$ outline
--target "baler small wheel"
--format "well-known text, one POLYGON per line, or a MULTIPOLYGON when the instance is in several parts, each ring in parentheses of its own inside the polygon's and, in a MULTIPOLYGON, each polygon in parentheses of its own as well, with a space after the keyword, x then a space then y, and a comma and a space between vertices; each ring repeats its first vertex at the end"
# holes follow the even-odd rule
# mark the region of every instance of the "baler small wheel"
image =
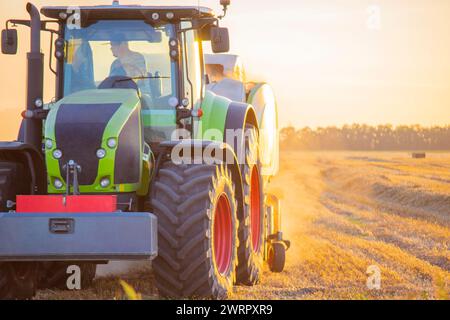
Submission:
POLYGON ((271 271, 275 273, 279 273, 283 272, 285 266, 286 248, 284 244, 280 242, 274 242, 269 245, 268 256, 268 264, 271 271))

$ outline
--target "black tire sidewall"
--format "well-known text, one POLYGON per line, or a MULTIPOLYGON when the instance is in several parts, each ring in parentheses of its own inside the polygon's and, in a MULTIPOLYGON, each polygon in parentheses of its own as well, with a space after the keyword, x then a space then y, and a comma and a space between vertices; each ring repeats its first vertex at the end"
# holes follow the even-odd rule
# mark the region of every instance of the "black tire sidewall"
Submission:
POLYGON ((213 201, 211 205, 212 218, 210 221, 209 229, 211 233, 210 245, 210 249, 212 253, 211 258, 211 263, 214 267, 214 273, 219 285, 229 293, 231 292, 234 285, 235 277, 235 267, 237 263, 238 233, 238 228, 239 224, 237 216, 237 207, 236 202, 234 199, 234 189, 230 179, 223 176, 220 176, 217 180, 213 190, 213 201), (232 225, 232 255, 229 268, 226 274, 222 275, 218 270, 215 260, 214 245, 214 230, 215 214, 219 198, 224 194, 226 195, 230 206, 232 225))
POLYGON ((45 270, 43 270, 41 275, 39 287, 42 289, 52 289, 54 288, 62 290, 68 290, 67 285, 67 281, 70 276, 67 272, 69 266, 74 265, 80 267, 81 277, 81 289, 86 289, 90 287, 93 283, 96 273, 97 265, 93 263, 83 262, 50 262, 45 270))
POLYGON ((275 273, 279 273, 282 272, 285 266, 285 257, 286 249, 284 245, 284 244, 277 242, 270 244, 269 251, 269 255, 273 253, 273 260, 269 266, 270 270, 275 273))
POLYGON ((240 223, 241 223, 239 235, 240 244, 239 253, 239 263, 237 271, 237 283, 251 286, 256 284, 260 281, 264 259, 264 252, 265 245, 264 241, 265 225, 264 198, 264 189, 263 180, 261 174, 261 167, 259 155, 258 138, 258 131, 252 126, 247 126, 245 130, 251 130, 250 139, 247 138, 248 134, 245 135, 245 142, 246 157, 245 162, 242 167, 244 190, 244 211, 240 223), (253 247, 251 227, 251 202, 250 198, 251 192, 251 177, 256 166, 258 174, 260 198, 260 226, 259 249, 257 253, 253 247))
POLYGON ((36 263, 19 262, 15 263, 2 263, 0 267, 2 286, 0 289, 0 299, 30 299, 35 296, 37 288, 37 284, 38 264, 36 263), (18 267, 26 269, 25 274, 18 274, 18 267))

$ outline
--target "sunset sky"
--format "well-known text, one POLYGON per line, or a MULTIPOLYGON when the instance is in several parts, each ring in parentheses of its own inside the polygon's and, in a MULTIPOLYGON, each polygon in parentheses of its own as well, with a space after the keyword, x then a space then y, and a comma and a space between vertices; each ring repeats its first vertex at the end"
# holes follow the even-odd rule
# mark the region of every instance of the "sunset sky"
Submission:
MULTIPOLYGON (((260 0, 233 0, 228 15, 223 23, 231 30, 232 52, 242 56, 250 79, 267 81, 272 84, 278 97, 281 125, 312 126, 340 125, 355 122, 373 124, 380 123, 438 125, 450 124, 450 1, 445 0, 260 0)), ((19 112, 25 107, 25 54, 28 50, 28 29, 19 27, 19 54, 15 56, 0 56, 0 97, 0 139, 10 139, 15 137, 19 119, 19 112)), ((12 1, 0 0, 0 22, 3 27, 6 18, 26 18, 25 1, 21 0, 12 1)), ((73 0, 34 0, 35 5, 76 5, 109 4, 113 1, 73 0)), ((120 4, 177 5, 196 5, 198 1, 167 0, 129 1, 121 0, 120 4)), ((220 11, 219 0, 201 0, 200 4, 220 11)), ((46 100, 52 97, 53 81, 47 76, 46 87, 46 100)), ((47 52, 49 44, 45 37, 41 45, 47 52)))

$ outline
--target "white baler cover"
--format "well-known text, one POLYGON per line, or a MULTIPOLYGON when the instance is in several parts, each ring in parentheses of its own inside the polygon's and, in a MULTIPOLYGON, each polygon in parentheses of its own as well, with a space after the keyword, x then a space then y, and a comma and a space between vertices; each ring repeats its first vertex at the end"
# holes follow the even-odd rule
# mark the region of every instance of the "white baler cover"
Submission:
POLYGON ((244 67, 239 56, 226 54, 207 54, 205 57, 205 65, 221 65, 224 69, 224 79, 218 82, 214 82, 208 85, 207 89, 218 95, 226 97, 233 101, 241 102, 245 102, 253 106, 257 115, 260 132, 260 156, 262 167, 262 175, 265 177, 275 176, 279 169, 279 145, 278 122, 278 110, 274 93, 270 85, 263 83, 246 83, 244 67))
POLYGON ((245 75, 245 70, 241 59, 238 55, 226 54, 205 54, 205 64, 209 65, 221 65, 224 67, 225 77, 233 79, 244 83, 246 82, 245 75))

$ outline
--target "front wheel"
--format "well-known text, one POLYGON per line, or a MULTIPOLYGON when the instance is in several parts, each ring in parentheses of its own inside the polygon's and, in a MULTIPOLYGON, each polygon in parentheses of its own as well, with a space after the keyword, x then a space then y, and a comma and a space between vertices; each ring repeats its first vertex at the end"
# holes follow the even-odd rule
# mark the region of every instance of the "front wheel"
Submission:
POLYGON ((97 265, 93 263, 61 262, 52 262, 46 263, 42 274, 39 283, 39 287, 42 289, 51 289, 68 290, 68 286, 67 282, 70 276, 71 276, 69 267, 73 265, 79 267, 81 280, 81 289, 86 289, 92 286, 96 273, 97 265))
POLYGON ((157 286, 162 296, 173 298, 205 298, 220 299, 227 298, 232 291, 235 278, 235 269, 237 261, 238 234, 237 205, 235 198, 235 190, 230 171, 223 165, 175 165, 170 161, 164 162, 157 175, 153 188, 151 201, 154 213, 158 216, 159 236, 159 255, 153 263, 157 286))
POLYGON ((37 285, 37 263, 19 262, 13 262, 9 263, 0 263, 0 300, 25 299, 32 299, 36 293, 37 285))

